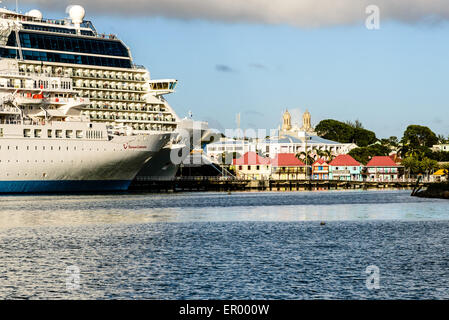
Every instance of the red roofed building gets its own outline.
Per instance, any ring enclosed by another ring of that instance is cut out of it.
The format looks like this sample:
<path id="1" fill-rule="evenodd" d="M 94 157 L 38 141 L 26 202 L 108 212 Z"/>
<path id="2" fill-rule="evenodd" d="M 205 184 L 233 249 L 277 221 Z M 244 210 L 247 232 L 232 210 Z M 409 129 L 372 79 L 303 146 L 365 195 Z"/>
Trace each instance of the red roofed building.
<path id="1" fill-rule="evenodd" d="M 247 179 L 257 179 L 255 180 L 267 179 L 271 176 L 271 162 L 269 158 L 265 158 L 260 156 L 254 152 L 247 152 L 240 158 L 233 160 L 237 177 Z"/>
<path id="2" fill-rule="evenodd" d="M 347 154 L 343 155 L 339 155 L 335 158 L 329 163 L 329 176 L 331 180 L 359 181 L 363 180 L 362 172 L 363 168 L 363 165 Z"/>
<path id="3" fill-rule="evenodd" d="M 366 164 L 366 181 L 391 181 L 399 179 L 400 171 L 401 166 L 396 163 L 388 156 L 375 156 Z"/>
<path id="4" fill-rule="evenodd" d="M 329 165 L 324 159 L 320 158 L 312 164 L 312 179 L 315 180 L 328 180 L 329 178 Z"/>
<path id="5" fill-rule="evenodd" d="M 271 159 L 272 171 L 272 179 L 288 180 L 305 179 L 306 175 L 306 165 L 300 160 L 292 153 L 280 153 L 275 156 L 275 159 Z"/>

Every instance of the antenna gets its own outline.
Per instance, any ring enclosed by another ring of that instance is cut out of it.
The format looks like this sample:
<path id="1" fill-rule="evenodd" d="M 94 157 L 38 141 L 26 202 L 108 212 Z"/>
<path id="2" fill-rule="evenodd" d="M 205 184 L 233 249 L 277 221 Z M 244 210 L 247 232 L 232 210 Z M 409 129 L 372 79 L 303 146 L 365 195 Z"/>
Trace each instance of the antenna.
<path id="1" fill-rule="evenodd" d="M 18 0 L 16 0 L 16 13 L 19 13 L 18 8 Z"/>
<path id="2" fill-rule="evenodd" d="M 238 137 L 236 138 L 240 138 L 240 130 L 241 114 L 239 113 L 237 113 L 236 118 L 237 129 Z"/>

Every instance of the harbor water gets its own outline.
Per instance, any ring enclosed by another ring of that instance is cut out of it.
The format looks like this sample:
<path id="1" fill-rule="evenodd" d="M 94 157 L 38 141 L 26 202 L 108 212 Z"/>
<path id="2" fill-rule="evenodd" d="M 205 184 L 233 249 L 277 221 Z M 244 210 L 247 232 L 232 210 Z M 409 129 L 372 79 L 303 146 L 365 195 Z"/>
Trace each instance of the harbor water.
<path id="1" fill-rule="evenodd" d="M 0 196 L 0 298 L 7 299 L 337 299 L 449 299 L 449 200 L 410 198 L 410 191 L 389 191 L 266 192 L 256 193 L 205 193 L 151 194 Z M 369 287 L 369 266 L 377 268 L 377 288 Z"/>

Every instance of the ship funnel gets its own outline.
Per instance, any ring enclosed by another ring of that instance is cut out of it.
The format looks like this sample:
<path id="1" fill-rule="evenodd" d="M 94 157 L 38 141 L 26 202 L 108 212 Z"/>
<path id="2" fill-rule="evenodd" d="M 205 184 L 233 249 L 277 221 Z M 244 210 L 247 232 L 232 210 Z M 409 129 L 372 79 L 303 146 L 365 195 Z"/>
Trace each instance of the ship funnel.
<path id="1" fill-rule="evenodd" d="M 79 28 L 81 23 L 82 23 L 85 16 L 85 10 L 82 6 L 78 5 L 74 5 L 67 7 L 66 11 L 67 10 L 68 11 L 70 18 L 75 26 L 75 27 Z"/>

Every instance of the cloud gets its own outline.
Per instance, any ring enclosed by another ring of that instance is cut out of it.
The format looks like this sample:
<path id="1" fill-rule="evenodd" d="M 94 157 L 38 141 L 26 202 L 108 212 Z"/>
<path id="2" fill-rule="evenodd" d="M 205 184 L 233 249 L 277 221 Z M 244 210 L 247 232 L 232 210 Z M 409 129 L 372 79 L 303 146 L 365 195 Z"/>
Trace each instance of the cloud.
<path id="1" fill-rule="evenodd" d="M 252 68 L 263 70 L 269 69 L 267 67 L 267 66 L 264 65 L 259 63 L 252 63 L 248 65 Z"/>
<path id="2" fill-rule="evenodd" d="M 366 18 L 365 7 L 374 4 L 380 7 L 381 21 L 393 20 L 410 23 L 421 22 L 431 22 L 449 20 L 449 6 L 446 0 L 319 0 L 182 0 L 94 0 L 77 0 L 78 4 L 83 5 L 86 9 L 88 18 L 94 15 L 102 14 L 107 15 L 158 16 L 179 19 L 199 19 L 232 23 L 237 22 L 244 22 L 266 24 L 286 24 L 299 27 L 317 27 L 354 24 L 363 24 Z M 38 9 L 60 10 L 64 12 L 65 8 L 74 2 L 62 0 L 40 0 Z M 22 0 L 21 5 L 26 4 L 35 5 L 36 0 Z"/>
<path id="3" fill-rule="evenodd" d="M 256 110 L 246 110 L 242 112 L 244 113 L 243 114 L 248 116 L 257 117 L 264 117 L 265 115 L 265 114 Z"/>
<path id="4" fill-rule="evenodd" d="M 215 66 L 215 69 L 220 72 L 234 72 L 235 70 L 229 66 L 220 64 Z"/>

